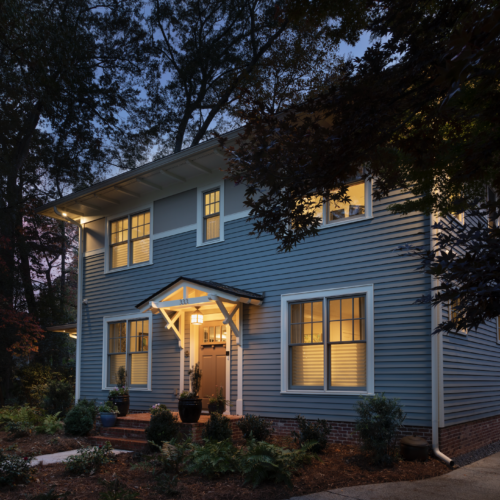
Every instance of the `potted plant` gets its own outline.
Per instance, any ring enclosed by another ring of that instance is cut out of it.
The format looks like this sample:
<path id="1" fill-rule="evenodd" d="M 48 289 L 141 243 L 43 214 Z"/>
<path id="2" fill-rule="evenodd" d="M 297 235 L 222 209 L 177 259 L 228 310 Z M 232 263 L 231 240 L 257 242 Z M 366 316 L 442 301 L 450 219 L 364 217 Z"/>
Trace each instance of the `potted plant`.
<path id="1" fill-rule="evenodd" d="M 104 427 L 111 427 L 115 425 L 117 417 L 119 411 L 116 405 L 111 401 L 106 401 L 101 405 L 97 408 L 100 414 L 101 425 Z"/>
<path id="2" fill-rule="evenodd" d="M 179 398 L 178 409 L 180 418 L 183 423 L 197 423 L 200 417 L 202 409 L 202 399 L 198 397 L 201 384 L 202 372 L 197 362 L 193 369 L 189 370 L 189 376 L 190 374 L 192 392 L 183 391 Z"/>
<path id="3" fill-rule="evenodd" d="M 115 403 L 118 408 L 119 412 L 119 417 L 124 417 L 128 414 L 130 403 L 129 397 L 129 393 L 126 382 L 127 378 L 126 371 L 123 367 L 119 367 L 117 374 L 117 379 L 118 383 L 116 387 L 110 391 L 108 399 L 114 403 Z"/>
<path id="4" fill-rule="evenodd" d="M 216 393 L 206 397 L 209 397 L 208 409 L 210 414 L 215 412 L 223 414 L 226 408 L 226 405 L 230 407 L 230 401 L 225 399 L 223 392 L 223 388 L 221 385 L 218 390 L 216 385 Z"/>
<path id="5" fill-rule="evenodd" d="M 164 404 L 157 403 L 150 408 L 150 412 L 151 416 L 153 416 L 158 414 L 164 411 L 168 411 L 168 407 Z"/>

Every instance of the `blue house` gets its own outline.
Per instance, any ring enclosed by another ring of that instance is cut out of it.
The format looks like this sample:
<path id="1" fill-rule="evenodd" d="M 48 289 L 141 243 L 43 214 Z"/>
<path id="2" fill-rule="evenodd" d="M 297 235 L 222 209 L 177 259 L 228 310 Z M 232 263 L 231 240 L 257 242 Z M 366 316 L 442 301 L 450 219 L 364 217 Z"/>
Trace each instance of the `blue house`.
<path id="1" fill-rule="evenodd" d="M 224 180 L 224 160 L 216 141 L 208 141 L 64 197 L 41 207 L 38 213 L 79 225 L 81 233 L 79 259 L 76 398 L 106 399 L 108 391 L 115 386 L 118 367 L 127 369 L 132 411 L 145 411 L 158 402 L 176 409 L 178 393 L 189 389 L 188 369 L 199 362 L 203 371 L 201 395 L 205 398 L 221 387 L 232 404 L 226 412 L 238 415 L 249 413 L 273 419 L 276 431 L 289 434 L 298 413 L 309 419 L 321 418 L 332 422 L 332 440 L 352 442 L 358 397 L 380 393 L 399 398 L 407 414 L 405 431 L 425 436 L 437 452 L 451 457 L 500 439 L 500 351 L 498 322 L 485 324 L 477 331 L 431 336 L 431 332 L 449 308 L 434 309 L 414 301 L 431 290 L 431 278 L 417 270 L 418 260 L 395 251 L 400 244 L 431 245 L 431 218 L 417 212 L 404 216 L 393 215 L 387 207 L 409 195 L 399 191 L 380 201 L 373 201 L 370 180 L 354 182 L 350 187 L 351 204 L 323 206 L 320 234 L 302 243 L 289 253 L 276 253 L 277 242 L 271 236 L 253 237 L 243 201 L 245 188 Z M 451 223 L 462 224 L 459 217 Z"/>

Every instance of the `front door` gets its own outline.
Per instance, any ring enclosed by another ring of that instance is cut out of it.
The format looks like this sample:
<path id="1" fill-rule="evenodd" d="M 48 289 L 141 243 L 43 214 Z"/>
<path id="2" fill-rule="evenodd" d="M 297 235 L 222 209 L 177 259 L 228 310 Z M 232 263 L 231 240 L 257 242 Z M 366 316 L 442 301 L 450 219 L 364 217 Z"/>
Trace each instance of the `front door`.
<path id="1" fill-rule="evenodd" d="M 200 395 L 203 401 L 203 410 L 208 410 L 208 405 L 209 397 L 217 392 L 222 386 L 224 397 L 226 397 L 226 338 L 229 328 L 220 321 L 207 322 L 200 326 L 200 366 L 202 371 L 202 375 Z"/>

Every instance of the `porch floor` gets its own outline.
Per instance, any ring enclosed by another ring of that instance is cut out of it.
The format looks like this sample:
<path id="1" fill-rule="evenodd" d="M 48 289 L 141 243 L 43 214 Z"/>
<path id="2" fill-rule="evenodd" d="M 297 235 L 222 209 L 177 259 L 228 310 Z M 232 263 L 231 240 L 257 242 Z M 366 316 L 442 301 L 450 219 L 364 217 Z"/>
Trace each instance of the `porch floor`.
<path id="1" fill-rule="evenodd" d="M 151 420 L 151 415 L 148 411 L 148 413 L 131 413 L 124 417 L 117 417 L 117 426 L 119 422 L 126 426 L 127 422 L 132 421 L 139 421 L 147 423 Z M 210 415 L 202 413 L 198 422 L 198 424 L 205 424 L 208 422 Z M 242 415 L 224 415 L 228 418 L 233 421 L 242 420 Z M 178 412 L 171 412 L 176 416 L 180 419 Z M 197 425 L 195 424 L 183 424 L 186 425 Z"/>

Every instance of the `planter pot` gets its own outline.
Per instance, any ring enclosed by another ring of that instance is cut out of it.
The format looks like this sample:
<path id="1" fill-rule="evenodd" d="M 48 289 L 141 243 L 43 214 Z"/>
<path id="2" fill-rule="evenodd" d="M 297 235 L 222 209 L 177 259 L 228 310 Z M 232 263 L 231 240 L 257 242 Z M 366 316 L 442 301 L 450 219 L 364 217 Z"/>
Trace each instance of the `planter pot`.
<path id="1" fill-rule="evenodd" d="M 197 423 L 200 417 L 202 410 L 202 398 L 195 398 L 191 399 L 183 398 L 179 399 L 178 408 L 180 418 L 183 423 Z"/>
<path id="2" fill-rule="evenodd" d="M 109 396 L 108 399 L 116 404 L 117 408 L 119 411 L 118 417 L 124 417 L 128 414 L 130 403 L 129 394 L 124 394 L 126 395 L 113 396 Z"/>
<path id="3" fill-rule="evenodd" d="M 115 413 L 100 412 L 100 418 L 102 427 L 111 427 L 115 425 L 117 417 Z"/>
<path id="4" fill-rule="evenodd" d="M 208 404 L 208 408 L 209 414 L 211 414 L 216 412 L 222 414 L 223 414 L 225 410 L 225 404 L 223 403 L 210 403 Z"/>

